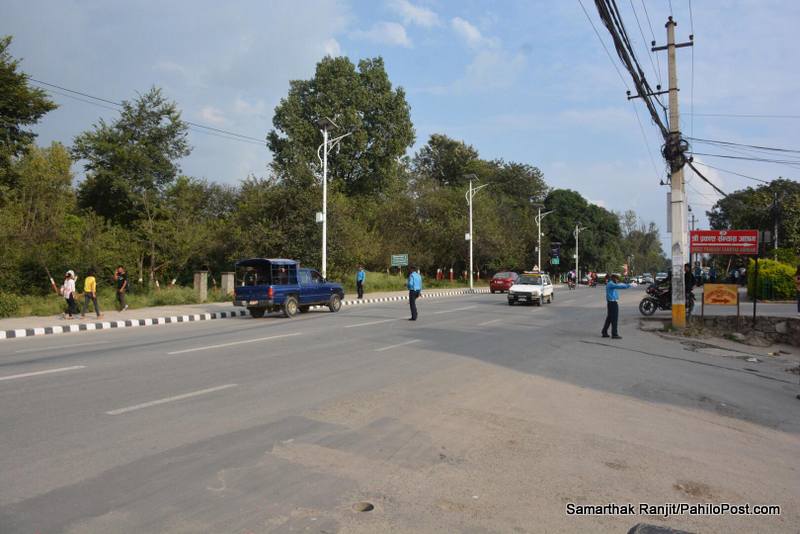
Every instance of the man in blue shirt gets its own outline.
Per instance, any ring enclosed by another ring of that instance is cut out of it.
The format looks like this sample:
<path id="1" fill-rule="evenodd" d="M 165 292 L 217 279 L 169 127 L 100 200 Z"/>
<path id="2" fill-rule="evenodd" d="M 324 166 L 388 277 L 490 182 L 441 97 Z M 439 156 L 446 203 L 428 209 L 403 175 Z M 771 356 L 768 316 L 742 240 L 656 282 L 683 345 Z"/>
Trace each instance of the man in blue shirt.
<path id="1" fill-rule="evenodd" d="M 363 266 L 359 264 L 358 271 L 356 277 L 358 299 L 363 299 L 363 291 L 364 291 L 363 287 L 365 279 L 365 271 Z"/>
<path id="2" fill-rule="evenodd" d="M 612 326 L 612 339 L 622 339 L 618 332 L 618 321 L 619 309 L 618 302 L 619 296 L 617 292 L 618 289 L 626 289 L 630 288 L 630 284 L 619 283 L 619 277 L 615 274 L 611 274 L 611 281 L 607 282 L 606 288 L 607 316 L 602 331 L 602 338 L 608 338 L 608 327 Z"/>
<path id="3" fill-rule="evenodd" d="M 417 321 L 417 314 L 416 299 L 420 296 L 422 288 L 422 280 L 416 268 L 412 266 L 408 277 L 407 286 L 409 290 L 409 298 L 411 313 L 410 321 Z"/>

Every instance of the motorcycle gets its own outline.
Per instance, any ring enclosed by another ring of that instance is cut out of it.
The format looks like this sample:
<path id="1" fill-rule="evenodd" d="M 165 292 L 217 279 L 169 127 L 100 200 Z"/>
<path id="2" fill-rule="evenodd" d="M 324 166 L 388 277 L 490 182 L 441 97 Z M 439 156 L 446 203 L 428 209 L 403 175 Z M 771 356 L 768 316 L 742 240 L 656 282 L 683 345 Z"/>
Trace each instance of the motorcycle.
<path id="1" fill-rule="evenodd" d="M 647 295 L 642 300 L 639 305 L 639 310 L 642 315 L 647 316 L 653 315 L 656 311 L 663 310 L 671 310 L 671 286 L 665 286 L 660 287 L 655 284 L 651 284 L 646 291 Z M 695 302 L 695 298 L 693 292 L 687 292 L 685 307 L 687 317 L 691 316 Z"/>
<path id="2" fill-rule="evenodd" d="M 576 283 L 574 280 L 570 279 L 567 281 L 568 287 L 571 291 L 572 290 L 576 289 Z"/>

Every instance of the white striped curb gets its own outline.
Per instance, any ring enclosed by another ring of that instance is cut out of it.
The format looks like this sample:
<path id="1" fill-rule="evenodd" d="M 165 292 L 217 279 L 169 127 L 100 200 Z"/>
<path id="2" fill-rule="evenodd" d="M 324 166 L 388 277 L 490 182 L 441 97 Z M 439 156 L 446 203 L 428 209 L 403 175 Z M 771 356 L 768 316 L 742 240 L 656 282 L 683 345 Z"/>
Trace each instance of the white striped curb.
<path id="1" fill-rule="evenodd" d="M 79 332 L 84 331 L 129 328 L 187 322 L 242 317 L 250 315 L 247 310 L 234 310 L 232 311 L 212 312 L 201 314 L 185 315 L 126 320 L 95 322 L 6 330 L 0 330 L 0 340 L 7 339 Z M 400 295 L 400 296 L 347 300 L 341 303 L 345 306 L 408 300 L 408 295 Z M 429 298 L 469 294 L 489 293 L 488 289 L 482 289 L 471 290 L 458 290 L 431 292 L 424 292 L 420 298 Z M 314 306 L 314 308 L 324 308 L 324 306 Z"/>

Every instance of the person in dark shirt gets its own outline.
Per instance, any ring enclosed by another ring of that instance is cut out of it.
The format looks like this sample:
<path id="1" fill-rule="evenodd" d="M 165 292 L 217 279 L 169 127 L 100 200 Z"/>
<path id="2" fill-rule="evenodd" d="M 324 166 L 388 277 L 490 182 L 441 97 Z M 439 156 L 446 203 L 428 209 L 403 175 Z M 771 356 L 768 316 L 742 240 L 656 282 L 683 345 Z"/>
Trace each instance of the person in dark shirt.
<path id="1" fill-rule="evenodd" d="M 128 288 L 128 277 L 125 268 L 120 264 L 114 274 L 114 279 L 116 283 L 116 299 L 119 304 L 120 311 L 124 311 L 128 309 L 128 306 L 126 302 L 126 295 Z"/>
<path id="2" fill-rule="evenodd" d="M 687 295 L 692 292 L 696 282 L 695 276 L 691 272 L 690 264 L 686 263 L 684 266 L 684 288 Z"/>

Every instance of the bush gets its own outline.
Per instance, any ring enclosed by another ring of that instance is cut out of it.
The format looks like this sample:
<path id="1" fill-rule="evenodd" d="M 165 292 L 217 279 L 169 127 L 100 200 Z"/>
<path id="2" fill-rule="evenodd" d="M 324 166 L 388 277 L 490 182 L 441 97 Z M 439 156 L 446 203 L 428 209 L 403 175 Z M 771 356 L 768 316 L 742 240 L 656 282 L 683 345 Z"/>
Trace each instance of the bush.
<path id="1" fill-rule="evenodd" d="M 768 259 L 759 259 L 759 271 L 758 288 L 755 287 L 755 261 L 751 259 L 747 268 L 748 284 L 748 295 L 752 298 L 755 294 L 758 299 L 771 300 L 789 300 L 795 298 L 796 291 L 794 277 L 796 268 L 791 265 Z"/>
<path id="2" fill-rule="evenodd" d="M 0 292 L 0 318 L 13 316 L 17 314 L 21 305 L 21 298 L 15 294 L 3 292 Z"/>

